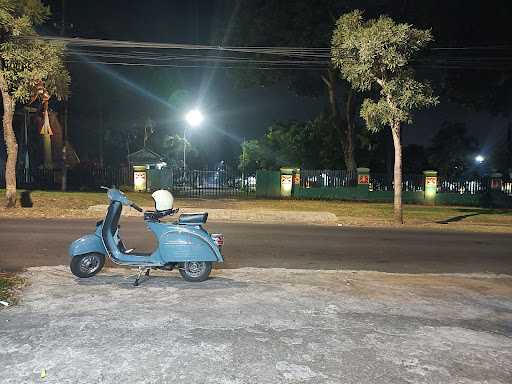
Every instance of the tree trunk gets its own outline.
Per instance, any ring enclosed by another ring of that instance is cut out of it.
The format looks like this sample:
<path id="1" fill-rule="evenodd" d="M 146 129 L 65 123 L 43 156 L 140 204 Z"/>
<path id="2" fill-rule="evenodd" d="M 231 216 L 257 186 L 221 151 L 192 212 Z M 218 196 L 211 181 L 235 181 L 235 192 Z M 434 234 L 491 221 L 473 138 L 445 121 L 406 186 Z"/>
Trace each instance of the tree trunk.
<path id="1" fill-rule="evenodd" d="M 394 219 L 396 223 L 403 224 L 402 199 L 402 151 L 400 135 L 400 122 L 394 122 L 391 127 L 394 146 Z"/>
<path id="2" fill-rule="evenodd" d="M 0 86 L 2 94 L 4 114 L 3 115 L 3 122 L 4 138 L 7 150 L 7 159 L 5 169 L 6 195 L 6 201 L 5 205 L 8 209 L 16 206 L 16 169 L 18 146 L 12 123 L 15 110 L 15 102 L 10 94 L 9 94 L 3 78 L 0 81 Z"/>
<path id="3" fill-rule="evenodd" d="M 357 167 L 355 159 L 355 123 L 353 117 L 353 90 L 349 88 L 346 103 L 345 108 L 346 106 L 345 114 L 346 112 L 346 127 L 344 141 L 344 157 L 346 165 L 347 170 L 355 171 Z"/>
<path id="4" fill-rule="evenodd" d="M 62 151 L 62 171 L 61 190 L 66 192 L 67 188 L 67 135 L 68 135 L 67 131 L 68 127 L 68 102 L 66 99 L 64 102 L 64 123 L 62 133 L 63 140 Z"/>
<path id="5" fill-rule="evenodd" d="M 355 150 L 355 125 L 353 119 L 353 106 L 352 99 L 353 93 L 352 89 L 348 89 L 347 99 L 345 105 L 345 112 L 346 122 L 342 119 L 338 111 L 336 84 L 336 74 L 334 70 L 330 69 L 328 71 L 328 77 L 322 76 L 325 85 L 326 85 L 330 109 L 331 118 L 334 128 L 340 132 L 341 138 L 341 144 L 343 152 L 345 164 L 347 170 L 356 170 L 356 164 L 354 152 Z"/>

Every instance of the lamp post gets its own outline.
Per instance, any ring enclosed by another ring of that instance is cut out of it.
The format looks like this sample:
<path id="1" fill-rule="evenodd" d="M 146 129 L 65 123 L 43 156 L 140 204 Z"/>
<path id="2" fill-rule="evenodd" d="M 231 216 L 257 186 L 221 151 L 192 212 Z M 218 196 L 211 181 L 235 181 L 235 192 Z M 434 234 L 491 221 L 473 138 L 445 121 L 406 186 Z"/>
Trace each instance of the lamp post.
<path id="1" fill-rule="evenodd" d="M 486 167 L 487 159 L 481 154 L 477 154 L 474 159 L 476 168 L 476 171 L 479 176 L 483 176 L 485 174 L 487 166 Z"/>
<path id="2" fill-rule="evenodd" d="M 192 109 L 185 115 L 185 119 L 187 123 L 184 128 L 184 132 L 183 139 L 184 140 L 183 147 L 183 169 L 184 175 L 185 177 L 186 165 L 186 134 L 188 126 L 192 128 L 198 127 L 202 122 L 203 122 L 204 118 L 201 112 L 197 109 Z"/>

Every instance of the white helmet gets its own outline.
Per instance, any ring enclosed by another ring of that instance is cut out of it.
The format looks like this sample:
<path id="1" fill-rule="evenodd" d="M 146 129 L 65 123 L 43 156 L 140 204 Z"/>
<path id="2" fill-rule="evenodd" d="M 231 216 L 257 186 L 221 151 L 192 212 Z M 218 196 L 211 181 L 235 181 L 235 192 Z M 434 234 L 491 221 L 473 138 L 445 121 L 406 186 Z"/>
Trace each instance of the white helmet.
<path id="1" fill-rule="evenodd" d="M 169 191 L 165 190 L 156 190 L 152 195 L 153 198 L 155 203 L 155 210 L 158 211 L 164 211 L 169 210 L 173 208 L 173 203 L 174 199 L 172 194 Z"/>

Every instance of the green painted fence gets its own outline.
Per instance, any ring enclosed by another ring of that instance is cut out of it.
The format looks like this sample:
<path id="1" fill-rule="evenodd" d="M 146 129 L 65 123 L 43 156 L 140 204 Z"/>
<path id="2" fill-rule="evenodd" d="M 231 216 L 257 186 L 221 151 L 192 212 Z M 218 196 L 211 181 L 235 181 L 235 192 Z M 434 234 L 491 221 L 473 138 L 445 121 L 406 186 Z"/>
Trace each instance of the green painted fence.
<path id="1" fill-rule="evenodd" d="M 493 180 L 494 174 L 489 178 L 478 178 L 474 180 L 438 180 L 436 171 L 425 171 L 423 175 L 409 175 L 404 177 L 404 189 L 402 193 L 403 203 L 410 204 L 476 206 L 503 208 L 512 208 L 512 197 L 503 186 L 501 179 Z M 303 199 L 337 200 L 379 202 L 392 203 L 394 198 L 391 179 L 387 176 L 376 174 L 369 175 L 369 170 L 365 168 L 358 168 L 357 175 L 350 175 L 345 171 L 314 171 L 302 170 L 300 183 L 295 183 L 292 192 L 292 198 Z M 257 171 L 256 197 L 275 198 L 280 198 L 280 171 Z M 425 186 L 434 188 L 429 195 L 425 193 Z"/>
<path id="2" fill-rule="evenodd" d="M 261 170 L 256 173 L 256 197 L 275 198 L 280 198 L 280 171 L 273 171 Z"/>
<path id="3" fill-rule="evenodd" d="M 333 188 L 327 187 L 297 188 L 294 192 L 294 197 L 300 199 L 338 200 L 355 201 L 360 201 L 392 203 L 394 196 L 394 191 L 370 191 L 359 186 L 357 187 L 345 187 Z M 485 206 L 505 208 L 512 208 L 512 197 L 503 194 L 498 192 L 493 195 L 488 193 L 482 193 L 478 194 L 438 192 L 435 198 L 435 205 L 481 206 Z M 407 204 L 429 204 L 423 191 L 404 191 L 402 194 L 402 201 Z"/>

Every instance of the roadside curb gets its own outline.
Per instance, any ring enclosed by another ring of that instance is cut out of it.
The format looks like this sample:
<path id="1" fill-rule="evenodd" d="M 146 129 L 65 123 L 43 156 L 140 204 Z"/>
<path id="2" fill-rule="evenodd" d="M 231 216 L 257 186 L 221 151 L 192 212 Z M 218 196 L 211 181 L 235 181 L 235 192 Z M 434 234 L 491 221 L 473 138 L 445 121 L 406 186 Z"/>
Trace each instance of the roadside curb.
<path id="1" fill-rule="evenodd" d="M 203 211 L 208 212 L 208 217 L 210 221 L 219 222 L 243 222 L 266 223 L 310 224 L 336 225 L 338 220 L 336 215 L 330 212 L 292 211 L 271 210 L 259 209 L 245 210 L 223 209 L 193 208 L 181 207 L 180 212 L 196 211 L 194 212 Z M 140 213 L 131 208 L 123 209 L 122 216 L 142 216 Z M 89 207 L 88 210 L 96 212 L 100 211 L 105 212 L 108 205 L 95 205 Z M 146 206 L 145 210 L 152 210 Z"/>

